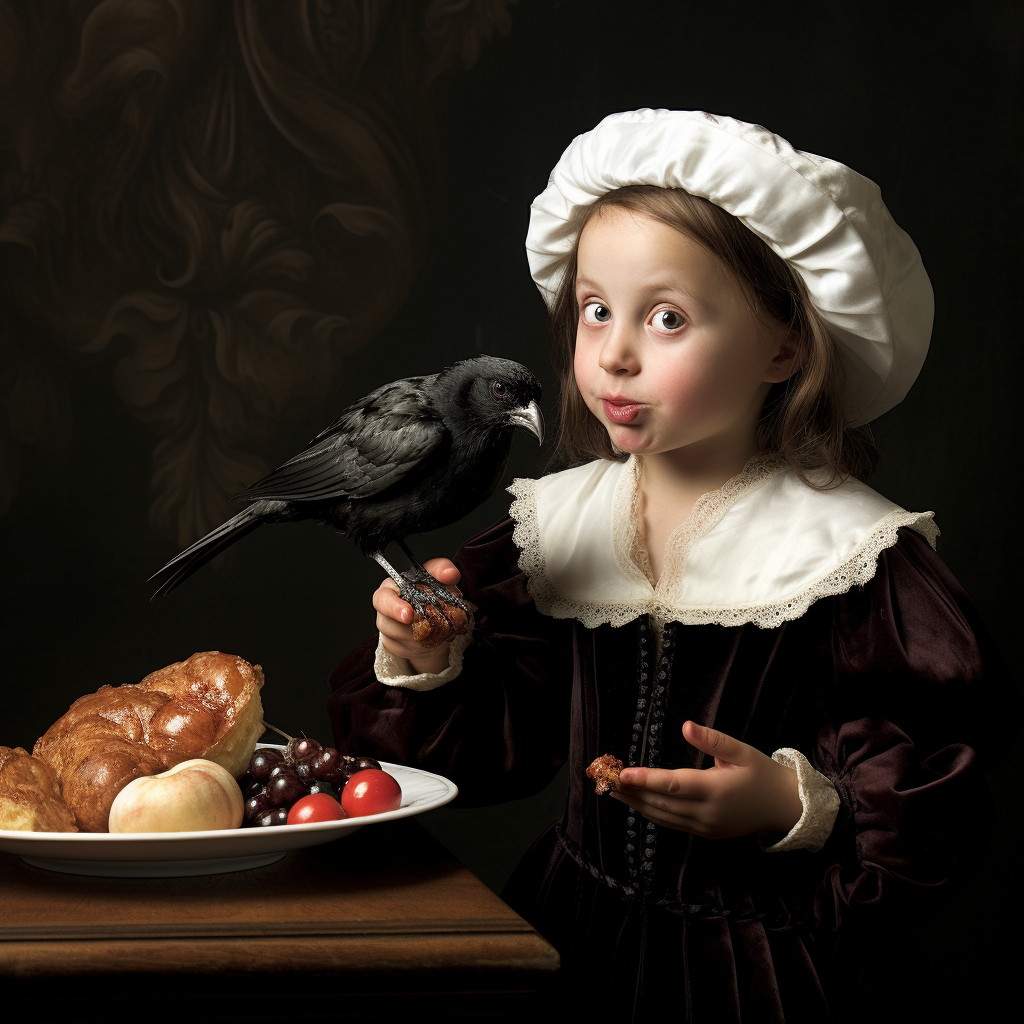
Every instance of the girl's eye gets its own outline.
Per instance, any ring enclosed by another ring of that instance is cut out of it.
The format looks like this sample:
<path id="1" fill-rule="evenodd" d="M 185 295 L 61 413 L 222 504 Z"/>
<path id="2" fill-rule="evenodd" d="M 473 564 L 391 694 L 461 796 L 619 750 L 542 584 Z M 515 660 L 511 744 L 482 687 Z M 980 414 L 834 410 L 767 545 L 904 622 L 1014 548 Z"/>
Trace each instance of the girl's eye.
<path id="1" fill-rule="evenodd" d="M 684 325 L 684 318 L 678 311 L 670 310 L 662 310 L 655 314 L 654 321 L 655 326 L 663 330 L 671 331 L 676 330 Z"/>
<path id="2" fill-rule="evenodd" d="M 591 324 L 607 322 L 611 316 L 610 310 L 599 303 L 593 302 L 585 305 L 581 312 L 584 321 Z"/>

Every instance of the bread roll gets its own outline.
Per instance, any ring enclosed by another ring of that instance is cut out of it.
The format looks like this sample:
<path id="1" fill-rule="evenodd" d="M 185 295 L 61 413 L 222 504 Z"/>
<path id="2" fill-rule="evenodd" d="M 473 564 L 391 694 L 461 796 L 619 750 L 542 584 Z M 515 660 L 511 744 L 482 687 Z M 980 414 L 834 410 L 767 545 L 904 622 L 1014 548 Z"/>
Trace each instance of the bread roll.
<path id="1" fill-rule="evenodd" d="M 0 746 L 0 829 L 7 830 L 53 832 L 79 832 L 74 815 L 63 800 L 56 775 L 48 764 L 19 747 L 15 748 Z"/>

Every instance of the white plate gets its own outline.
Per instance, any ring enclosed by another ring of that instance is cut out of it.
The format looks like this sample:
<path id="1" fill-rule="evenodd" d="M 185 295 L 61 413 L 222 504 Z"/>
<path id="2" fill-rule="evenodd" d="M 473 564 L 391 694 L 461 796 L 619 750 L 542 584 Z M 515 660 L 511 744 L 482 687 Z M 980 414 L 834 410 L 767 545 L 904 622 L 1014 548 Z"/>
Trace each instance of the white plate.
<path id="1" fill-rule="evenodd" d="M 402 789 L 402 806 L 397 810 L 335 821 L 293 825 L 169 833 L 57 833 L 0 830 L 0 851 L 16 854 L 31 865 L 44 869 L 76 874 L 133 877 L 164 877 L 224 873 L 263 866 L 281 859 L 289 851 L 330 842 L 348 836 L 367 825 L 413 816 L 446 804 L 459 793 L 452 781 L 430 772 L 381 761 L 382 768 L 395 777 Z M 271 744 L 257 744 L 261 747 L 278 746 Z"/>

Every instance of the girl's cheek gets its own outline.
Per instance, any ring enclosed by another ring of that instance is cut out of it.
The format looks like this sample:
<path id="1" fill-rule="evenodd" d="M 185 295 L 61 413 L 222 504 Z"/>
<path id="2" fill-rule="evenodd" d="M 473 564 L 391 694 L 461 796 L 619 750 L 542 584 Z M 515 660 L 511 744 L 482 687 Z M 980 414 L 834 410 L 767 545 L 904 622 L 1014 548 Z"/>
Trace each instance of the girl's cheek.
<path id="1" fill-rule="evenodd" d="M 588 365 L 586 356 L 585 347 L 580 345 L 578 341 L 574 355 L 574 375 L 577 386 L 586 399 L 588 392 L 587 386 L 588 380 Z"/>
<path id="2" fill-rule="evenodd" d="M 716 405 L 715 383 L 711 376 L 698 370 L 690 370 L 686 372 L 666 373 L 661 382 L 661 389 L 680 418 L 688 419 L 702 416 L 713 410 Z"/>

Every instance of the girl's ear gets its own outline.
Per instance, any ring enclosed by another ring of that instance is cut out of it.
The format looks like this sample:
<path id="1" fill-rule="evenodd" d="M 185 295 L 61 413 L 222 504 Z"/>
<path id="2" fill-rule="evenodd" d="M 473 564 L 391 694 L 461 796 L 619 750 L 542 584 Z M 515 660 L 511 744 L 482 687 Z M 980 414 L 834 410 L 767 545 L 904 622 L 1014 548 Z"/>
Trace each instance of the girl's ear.
<path id="1" fill-rule="evenodd" d="M 778 383 L 789 379 L 800 367 L 803 357 L 803 348 L 802 339 L 799 333 L 795 330 L 784 333 L 781 331 L 775 335 L 775 350 L 770 361 L 765 381 L 772 383 Z"/>

